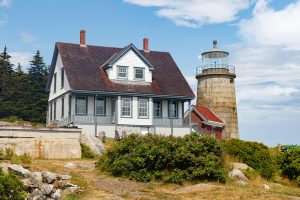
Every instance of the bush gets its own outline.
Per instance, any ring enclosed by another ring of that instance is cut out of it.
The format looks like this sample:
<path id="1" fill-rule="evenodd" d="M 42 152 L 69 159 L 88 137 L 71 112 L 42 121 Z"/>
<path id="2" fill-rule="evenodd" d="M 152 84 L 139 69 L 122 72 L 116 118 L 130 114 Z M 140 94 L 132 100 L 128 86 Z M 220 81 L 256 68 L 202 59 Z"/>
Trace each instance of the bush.
<path id="1" fill-rule="evenodd" d="M 160 136 L 151 134 L 144 136 L 131 134 L 123 139 L 112 147 L 104 154 L 99 158 L 98 165 L 101 171 L 106 170 L 115 176 L 125 176 L 137 181 L 147 182 L 153 179 L 158 179 L 167 182 L 179 183 L 180 184 L 187 180 L 204 180 L 224 182 L 226 181 L 226 173 L 221 146 L 219 144 L 216 140 L 210 137 L 202 137 L 196 134 L 191 134 L 181 138 Z"/>
<path id="2" fill-rule="evenodd" d="M 90 147 L 83 143 L 79 144 L 81 145 L 81 158 L 87 158 L 92 159 L 96 157 L 95 153 L 90 149 Z"/>
<path id="3" fill-rule="evenodd" d="M 14 155 L 14 153 L 12 149 L 10 148 L 6 148 L 5 159 L 7 160 L 11 160 Z"/>
<path id="4" fill-rule="evenodd" d="M 24 191 L 23 183 L 19 180 L 16 177 L 16 176 L 11 173 L 10 173 L 6 175 L 3 172 L 1 168 L 0 169 L 0 195 L 1 199 L 6 200 L 11 200 L 9 199 L 16 200 L 23 200 L 26 198 L 27 194 L 25 190 Z"/>
<path id="5" fill-rule="evenodd" d="M 278 163 L 281 170 L 281 172 L 283 176 L 295 181 L 296 181 L 296 183 L 300 185 L 300 147 L 295 149 L 294 149 L 283 152 L 279 159 Z"/>
<path id="6" fill-rule="evenodd" d="M 237 158 L 248 165 L 254 169 L 262 176 L 268 179 L 272 178 L 275 174 L 277 166 L 276 165 L 275 159 L 272 158 L 269 151 L 268 147 L 260 143 L 254 142 L 245 141 L 236 139 L 231 139 L 223 142 L 224 148 L 226 153 Z"/>

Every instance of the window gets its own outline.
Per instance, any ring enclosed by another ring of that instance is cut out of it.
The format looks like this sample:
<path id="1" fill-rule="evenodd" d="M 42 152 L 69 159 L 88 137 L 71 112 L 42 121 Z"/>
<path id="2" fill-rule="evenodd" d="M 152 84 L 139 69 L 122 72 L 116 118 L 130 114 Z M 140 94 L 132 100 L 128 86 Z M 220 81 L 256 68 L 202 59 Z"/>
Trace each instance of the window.
<path id="1" fill-rule="evenodd" d="M 142 68 L 134 68 L 134 79 L 140 80 L 144 80 L 144 69 Z"/>
<path id="2" fill-rule="evenodd" d="M 97 97 L 96 100 L 96 109 L 95 107 L 96 111 L 96 115 L 105 115 L 105 98 L 101 97 Z"/>
<path id="3" fill-rule="evenodd" d="M 65 117 L 64 116 L 64 97 L 62 97 L 61 104 L 61 118 Z"/>
<path id="4" fill-rule="evenodd" d="M 153 104 L 154 110 L 154 117 L 162 117 L 162 101 L 155 101 L 153 102 L 154 106 Z"/>
<path id="5" fill-rule="evenodd" d="M 53 119 L 53 113 L 52 113 L 53 111 L 52 106 L 52 102 L 50 105 L 50 121 L 54 120 Z"/>
<path id="6" fill-rule="evenodd" d="M 167 110 L 169 110 L 168 115 L 168 117 L 177 118 L 178 116 L 178 102 L 176 101 L 169 101 L 169 106 L 168 104 L 169 109 Z"/>
<path id="7" fill-rule="evenodd" d="M 121 79 L 127 79 L 128 67 L 117 67 L 118 78 Z"/>
<path id="8" fill-rule="evenodd" d="M 54 120 L 56 120 L 56 101 L 54 101 Z"/>
<path id="9" fill-rule="evenodd" d="M 54 94 L 56 91 L 56 85 L 57 79 L 56 81 L 57 77 L 57 74 L 55 72 L 54 77 Z"/>
<path id="10" fill-rule="evenodd" d="M 131 98 L 122 98 L 122 111 L 121 109 L 122 113 L 122 117 L 131 117 L 131 105 L 132 107 L 131 102 Z"/>
<path id="11" fill-rule="evenodd" d="M 64 86 L 64 68 L 61 68 L 61 88 L 65 87 Z"/>
<path id="12" fill-rule="evenodd" d="M 140 118 L 148 118 L 148 109 L 149 111 L 148 106 L 148 99 L 139 99 L 138 112 Z"/>
<path id="13" fill-rule="evenodd" d="M 86 96 L 77 96 L 76 99 L 76 115 L 86 115 L 87 113 L 87 100 Z"/>

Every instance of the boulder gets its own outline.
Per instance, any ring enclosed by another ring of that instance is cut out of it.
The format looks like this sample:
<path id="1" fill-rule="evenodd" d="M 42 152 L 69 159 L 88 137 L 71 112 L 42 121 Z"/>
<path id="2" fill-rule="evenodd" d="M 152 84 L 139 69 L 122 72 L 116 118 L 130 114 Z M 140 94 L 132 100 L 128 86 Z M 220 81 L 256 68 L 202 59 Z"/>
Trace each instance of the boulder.
<path id="1" fill-rule="evenodd" d="M 24 168 L 20 165 L 14 164 L 8 166 L 8 171 L 12 171 L 13 172 L 17 175 L 21 177 L 28 178 L 30 173 L 31 173 L 30 171 Z"/>
<path id="2" fill-rule="evenodd" d="M 57 189 L 51 196 L 51 198 L 53 198 L 55 200 L 59 200 L 61 198 L 62 194 L 62 190 L 61 189 Z"/>
<path id="3" fill-rule="evenodd" d="M 238 162 L 234 163 L 231 163 L 231 164 L 235 170 L 236 169 L 237 169 L 242 171 L 248 169 L 248 168 L 252 170 L 253 170 L 251 167 L 246 164 L 242 163 L 236 163 Z"/>
<path id="4" fill-rule="evenodd" d="M 85 144 L 90 147 L 93 152 L 97 155 L 101 155 L 104 151 L 105 149 L 101 140 L 101 139 L 98 138 L 93 135 L 84 133 L 82 133 L 81 136 L 80 141 Z"/>
<path id="5" fill-rule="evenodd" d="M 42 193 L 39 189 L 35 189 L 29 194 L 28 199 L 29 200 L 44 200 L 44 197 Z"/>
<path id="6" fill-rule="evenodd" d="M 42 194 L 46 195 L 50 195 L 54 187 L 53 185 L 49 184 L 44 184 L 41 186 L 41 190 Z"/>
<path id="7" fill-rule="evenodd" d="M 42 173 L 40 172 L 30 172 L 29 175 L 30 180 L 33 185 L 37 185 L 38 187 L 42 184 L 43 180 Z"/>
<path id="8" fill-rule="evenodd" d="M 249 179 L 245 176 L 241 170 L 237 169 L 232 169 L 234 170 L 230 171 L 228 175 L 231 180 L 234 180 L 237 184 L 241 185 L 245 186 L 243 185 L 248 185 L 249 183 Z"/>
<path id="9" fill-rule="evenodd" d="M 57 175 L 55 173 L 43 171 L 42 173 L 43 181 L 43 182 L 51 184 L 52 183 L 57 179 Z"/>

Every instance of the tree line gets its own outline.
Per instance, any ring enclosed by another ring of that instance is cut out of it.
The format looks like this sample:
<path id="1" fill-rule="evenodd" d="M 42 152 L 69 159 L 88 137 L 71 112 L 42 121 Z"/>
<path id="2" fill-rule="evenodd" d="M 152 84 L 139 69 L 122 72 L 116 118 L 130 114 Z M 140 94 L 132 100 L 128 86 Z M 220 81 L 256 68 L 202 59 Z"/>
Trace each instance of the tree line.
<path id="1" fill-rule="evenodd" d="M 22 120 L 34 122 L 45 122 L 46 117 L 48 94 L 46 90 L 46 86 L 48 77 L 49 69 L 45 63 L 41 55 L 39 49 L 35 54 L 29 64 L 29 70 L 23 71 L 22 67 L 19 63 L 16 67 L 10 62 L 11 56 L 8 54 L 6 46 L 3 51 L 0 55 L 0 119 L 8 117 L 15 116 L 22 119 Z"/>

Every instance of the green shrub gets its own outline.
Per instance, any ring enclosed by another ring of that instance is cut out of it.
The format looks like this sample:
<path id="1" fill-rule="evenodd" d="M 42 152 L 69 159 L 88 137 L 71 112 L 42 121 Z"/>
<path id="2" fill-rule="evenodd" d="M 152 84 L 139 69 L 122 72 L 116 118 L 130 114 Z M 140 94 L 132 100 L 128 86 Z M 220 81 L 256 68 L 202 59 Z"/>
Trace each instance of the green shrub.
<path id="1" fill-rule="evenodd" d="M 257 178 L 258 174 L 256 171 L 250 168 L 245 169 L 247 170 L 242 170 L 242 171 L 244 174 L 248 179 L 253 180 Z"/>
<path id="2" fill-rule="evenodd" d="M 5 160 L 5 151 L 4 153 L 3 149 L 0 149 L 0 160 Z"/>
<path id="3" fill-rule="evenodd" d="M 202 137 L 196 134 L 191 134 L 181 138 L 168 136 L 168 137 L 149 134 L 143 136 L 131 134 L 120 141 L 113 146 L 104 154 L 100 157 L 97 165 L 102 171 L 105 170 L 109 171 L 113 176 L 125 176 L 131 179 L 144 182 L 150 181 L 152 179 L 158 179 L 167 182 L 182 183 L 186 180 L 205 180 L 225 182 L 226 180 L 226 172 L 223 158 L 222 149 L 218 141 L 210 137 Z"/>
<path id="4" fill-rule="evenodd" d="M 12 149 L 10 148 L 6 148 L 5 157 L 6 160 L 11 160 L 14 155 L 14 153 Z"/>
<path id="5" fill-rule="evenodd" d="M 254 142 L 245 141 L 236 139 L 231 139 L 223 142 L 224 148 L 226 153 L 237 158 L 248 165 L 254 169 L 262 176 L 269 179 L 273 177 L 275 174 L 277 166 L 274 158 L 271 157 L 268 147 L 260 143 Z"/>
<path id="6" fill-rule="evenodd" d="M 14 174 L 10 173 L 6 175 L 3 172 L 1 168 L 0 169 L 0 195 L 1 199 L 6 200 L 23 200 L 26 198 L 27 194 L 25 190 L 24 189 L 23 183 L 19 180 L 17 178 Z"/>
<path id="7" fill-rule="evenodd" d="M 295 181 L 300 185 L 300 147 L 295 149 L 294 149 L 283 152 L 280 157 L 278 163 L 281 170 L 281 172 L 283 176 Z"/>
<path id="8" fill-rule="evenodd" d="M 92 159 L 96 157 L 95 153 L 90 149 L 90 147 L 83 143 L 79 144 L 81 145 L 81 158 L 87 158 Z"/>

